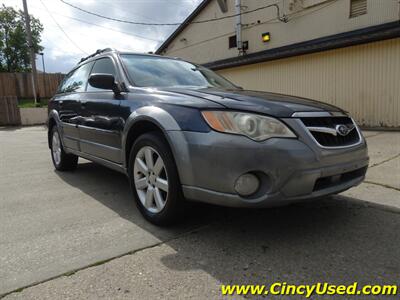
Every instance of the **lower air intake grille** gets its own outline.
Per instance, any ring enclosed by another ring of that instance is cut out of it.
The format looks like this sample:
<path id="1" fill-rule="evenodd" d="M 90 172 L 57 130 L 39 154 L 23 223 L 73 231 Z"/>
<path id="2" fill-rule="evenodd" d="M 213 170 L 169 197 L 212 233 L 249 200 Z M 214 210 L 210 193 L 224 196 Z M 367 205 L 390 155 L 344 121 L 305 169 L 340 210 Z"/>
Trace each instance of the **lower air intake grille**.
<path id="1" fill-rule="evenodd" d="M 351 181 L 351 180 L 365 176 L 366 170 L 367 172 L 367 167 L 365 167 L 349 172 L 338 175 L 326 177 L 323 177 L 316 180 L 315 185 L 313 191 L 317 191 L 332 187 Z"/>
<path id="2" fill-rule="evenodd" d="M 306 127 L 314 138 L 321 146 L 328 147 L 344 147 L 353 145 L 358 143 L 361 138 L 356 127 L 351 118 L 347 117 L 304 117 L 300 119 Z"/>

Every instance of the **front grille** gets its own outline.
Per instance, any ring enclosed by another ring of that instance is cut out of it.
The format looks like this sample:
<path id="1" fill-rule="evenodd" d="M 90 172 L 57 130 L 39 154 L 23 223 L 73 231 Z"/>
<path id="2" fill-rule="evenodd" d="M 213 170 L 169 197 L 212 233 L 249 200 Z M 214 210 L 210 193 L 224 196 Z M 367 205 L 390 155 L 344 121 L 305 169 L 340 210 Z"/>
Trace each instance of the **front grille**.
<path id="1" fill-rule="evenodd" d="M 343 147 L 350 146 L 356 144 L 360 141 L 360 137 L 356 127 L 347 134 L 348 135 L 343 136 L 335 132 L 335 127 L 338 125 L 355 126 L 351 118 L 347 117 L 304 117 L 300 119 L 308 129 L 311 134 L 317 142 L 321 145 L 325 147 Z M 315 131 L 315 128 L 325 129 L 329 129 L 333 132 L 331 133 Z"/>
<path id="2" fill-rule="evenodd" d="M 366 171 L 368 167 L 362 167 L 364 168 L 357 169 L 353 171 L 337 175 L 325 177 L 320 178 L 316 180 L 313 191 L 317 191 L 332 187 L 338 185 L 348 182 L 352 180 L 360 177 L 365 176 Z"/>

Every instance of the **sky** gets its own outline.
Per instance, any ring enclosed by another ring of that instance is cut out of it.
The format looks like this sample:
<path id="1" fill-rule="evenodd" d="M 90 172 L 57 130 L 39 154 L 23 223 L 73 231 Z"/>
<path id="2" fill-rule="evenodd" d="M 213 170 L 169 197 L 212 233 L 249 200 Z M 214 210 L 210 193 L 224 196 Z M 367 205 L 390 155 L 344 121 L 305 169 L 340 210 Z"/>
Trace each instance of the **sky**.
<path id="1" fill-rule="evenodd" d="M 155 51 L 162 42 L 175 30 L 177 26 L 149 26 L 126 24 L 108 20 L 87 14 L 69 6 L 58 0 L 27 0 L 29 13 L 40 20 L 44 27 L 41 44 L 44 48 L 45 72 L 67 72 L 78 63 L 79 59 L 100 49 L 110 47 L 119 50 L 138 52 L 144 52 Z M 86 10 L 110 17 L 137 22 L 172 23 L 182 22 L 195 8 L 202 0 L 64 0 Z M 22 0 L 0 0 L 0 5 L 12 6 L 17 9 L 23 9 Z M 42 61 L 39 55 L 37 61 L 37 70 L 42 70 Z"/>

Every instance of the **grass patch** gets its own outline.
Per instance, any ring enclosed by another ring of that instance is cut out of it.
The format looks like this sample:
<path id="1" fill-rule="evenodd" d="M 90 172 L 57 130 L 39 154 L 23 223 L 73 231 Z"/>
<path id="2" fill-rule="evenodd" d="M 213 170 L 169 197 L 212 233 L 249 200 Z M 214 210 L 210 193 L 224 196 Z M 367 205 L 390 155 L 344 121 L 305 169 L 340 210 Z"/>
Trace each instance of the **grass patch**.
<path id="1" fill-rule="evenodd" d="M 18 107 L 21 108 L 28 108 L 43 107 L 47 107 L 47 106 L 49 99 L 40 99 L 40 102 L 38 99 L 38 101 L 35 105 L 34 100 L 35 99 L 18 99 Z"/>

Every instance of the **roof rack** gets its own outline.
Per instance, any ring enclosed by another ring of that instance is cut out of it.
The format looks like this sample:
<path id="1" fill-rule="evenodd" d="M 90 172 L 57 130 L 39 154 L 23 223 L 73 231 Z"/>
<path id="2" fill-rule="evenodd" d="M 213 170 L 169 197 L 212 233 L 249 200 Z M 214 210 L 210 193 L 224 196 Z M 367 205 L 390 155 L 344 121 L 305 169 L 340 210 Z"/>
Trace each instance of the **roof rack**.
<path id="1" fill-rule="evenodd" d="M 94 53 L 86 57 L 82 58 L 81 59 L 78 64 L 82 63 L 84 61 L 88 60 L 88 59 L 100 54 L 107 52 L 114 51 L 114 49 L 110 48 L 107 48 L 103 49 L 99 49 Z"/>

